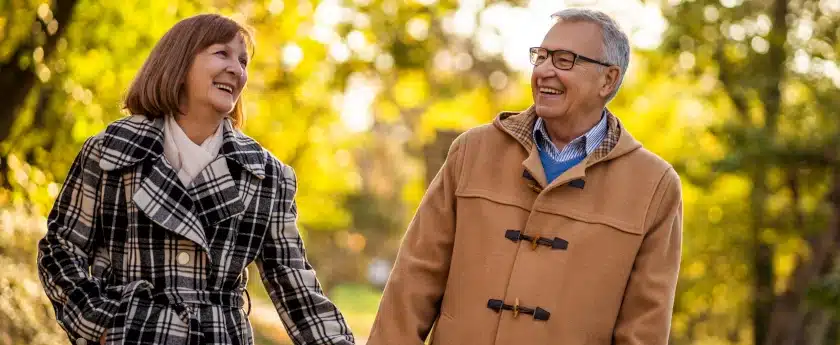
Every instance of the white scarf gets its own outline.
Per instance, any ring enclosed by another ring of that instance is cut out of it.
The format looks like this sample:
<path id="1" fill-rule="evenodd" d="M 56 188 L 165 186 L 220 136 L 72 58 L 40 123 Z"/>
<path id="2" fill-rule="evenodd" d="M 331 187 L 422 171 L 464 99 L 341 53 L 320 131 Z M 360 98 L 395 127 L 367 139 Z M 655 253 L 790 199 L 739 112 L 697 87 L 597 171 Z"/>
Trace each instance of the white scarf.
<path id="1" fill-rule="evenodd" d="M 194 178 L 210 163 L 216 158 L 223 143 L 223 125 L 220 123 L 215 133 L 209 137 L 199 146 L 191 140 L 189 138 L 175 120 L 173 116 L 166 116 L 166 122 L 164 128 L 164 156 L 177 173 L 178 177 L 185 186 L 189 186 Z"/>

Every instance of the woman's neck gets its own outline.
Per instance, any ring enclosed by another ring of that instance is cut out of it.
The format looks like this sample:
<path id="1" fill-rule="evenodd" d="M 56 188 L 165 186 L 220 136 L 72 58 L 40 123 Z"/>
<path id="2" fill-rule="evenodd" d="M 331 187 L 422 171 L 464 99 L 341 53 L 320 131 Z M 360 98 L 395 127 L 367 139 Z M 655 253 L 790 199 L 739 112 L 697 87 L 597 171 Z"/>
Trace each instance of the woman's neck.
<path id="1" fill-rule="evenodd" d="M 175 120 L 182 129 L 189 139 L 198 145 L 201 145 L 204 141 L 215 133 L 222 120 L 222 117 L 212 116 L 194 116 L 186 113 L 184 114 L 176 115 Z"/>

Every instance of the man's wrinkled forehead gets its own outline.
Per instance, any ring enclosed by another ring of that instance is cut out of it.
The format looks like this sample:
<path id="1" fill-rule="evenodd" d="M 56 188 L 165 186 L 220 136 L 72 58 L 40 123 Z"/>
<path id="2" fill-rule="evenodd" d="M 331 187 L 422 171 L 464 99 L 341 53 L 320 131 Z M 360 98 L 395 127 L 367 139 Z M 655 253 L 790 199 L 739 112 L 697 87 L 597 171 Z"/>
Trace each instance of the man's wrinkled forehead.
<path id="1" fill-rule="evenodd" d="M 600 56 L 602 51 L 603 42 L 600 25 L 585 21 L 560 20 L 554 23 L 544 37 L 540 46 L 552 50 L 560 49 L 572 51 L 578 54 Z"/>

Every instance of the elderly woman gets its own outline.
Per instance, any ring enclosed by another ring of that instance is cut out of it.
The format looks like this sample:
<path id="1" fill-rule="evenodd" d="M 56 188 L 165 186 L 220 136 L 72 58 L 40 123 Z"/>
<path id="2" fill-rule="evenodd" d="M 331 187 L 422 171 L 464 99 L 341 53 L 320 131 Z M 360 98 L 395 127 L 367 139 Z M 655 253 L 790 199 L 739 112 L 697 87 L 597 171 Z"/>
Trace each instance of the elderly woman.
<path id="1" fill-rule="evenodd" d="M 217 15 L 198 15 L 179 22 L 157 43 L 127 93 L 125 108 L 133 115 L 110 124 L 103 132 L 87 140 L 76 158 L 48 219 L 48 232 L 40 242 L 38 261 L 41 280 L 60 324 L 74 344 L 253 344 L 252 332 L 245 306 L 248 264 L 256 261 L 263 281 L 288 332 L 296 344 L 353 344 L 354 338 L 336 306 L 325 296 L 307 259 L 296 225 L 296 176 L 292 170 L 239 130 L 243 120 L 241 94 L 246 84 L 252 37 L 247 29 L 231 19 Z"/>

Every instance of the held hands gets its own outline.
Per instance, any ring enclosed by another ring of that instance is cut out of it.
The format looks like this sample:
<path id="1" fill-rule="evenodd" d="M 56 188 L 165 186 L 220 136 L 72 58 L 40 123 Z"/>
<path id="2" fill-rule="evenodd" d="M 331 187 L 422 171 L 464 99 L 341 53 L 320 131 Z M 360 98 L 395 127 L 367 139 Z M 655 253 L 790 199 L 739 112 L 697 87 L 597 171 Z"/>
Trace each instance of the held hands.
<path id="1" fill-rule="evenodd" d="M 107 334 L 103 333 L 100 338 L 99 341 L 99 342 L 101 345 L 105 345 L 106 343 L 106 335 Z"/>

